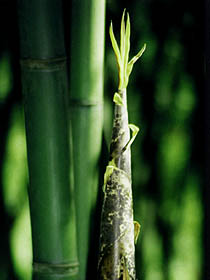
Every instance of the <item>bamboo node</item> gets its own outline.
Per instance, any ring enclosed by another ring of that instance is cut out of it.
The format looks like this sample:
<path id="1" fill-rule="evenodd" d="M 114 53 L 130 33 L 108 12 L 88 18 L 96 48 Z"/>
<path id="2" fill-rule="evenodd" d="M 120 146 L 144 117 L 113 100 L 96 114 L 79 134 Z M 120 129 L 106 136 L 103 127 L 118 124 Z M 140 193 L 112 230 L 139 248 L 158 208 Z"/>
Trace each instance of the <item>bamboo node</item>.
<path id="1" fill-rule="evenodd" d="M 34 262 L 33 265 L 33 273 L 46 274 L 55 274 L 66 275 L 77 275 L 79 270 L 79 264 L 78 262 L 64 263 L 57 264 L 47 263 Z"/>
<path id="2" fill-rule="evenodd" d="M 20 59 L 20 64 L 23 69 L 28 69 L 32 71 L 37 71 L 35 70 L 42 71 L 51 72 L 59 70 L 64 68 L 65 66 L 66 68 L 66 62 L 67 58 L 65 57 L 60 57 L 58 58 L 50 58 L 44 59 L 46 58 L 40 59 L 34 59 L 24 58 Z"/>

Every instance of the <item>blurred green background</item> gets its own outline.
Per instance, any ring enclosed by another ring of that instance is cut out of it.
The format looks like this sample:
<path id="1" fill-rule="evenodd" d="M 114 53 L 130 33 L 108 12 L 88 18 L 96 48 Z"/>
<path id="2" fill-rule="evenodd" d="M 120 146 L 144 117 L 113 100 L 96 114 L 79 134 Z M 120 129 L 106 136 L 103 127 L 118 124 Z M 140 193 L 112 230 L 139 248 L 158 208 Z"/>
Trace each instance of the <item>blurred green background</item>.
<path id="1" fill-rule="evenodd" d="M 137 277 L 142 280 L 196 280 L 203 279 L 204 255 L 204 240 L 203 236 L 204 214 L 203 203 L 208 201 L 203 198 L 204 179 L 203 168 L 203 134 L 204 129 L 202 112 L 203 108 L 203 64 L 201 52 L 203 47 L 202 4 L 196 1 L 153 0 L 113 1 L 107 0 L 106 22 L 104 117 L 104 145 L 106 150 L 111 136 L 112 116 L 112 98 L 118 83 L 117 67 L 107 31 L 112 18 L 115 34 L 119 31 L 122 12 L 125 7 L 130 14 L 131 20 L 131 57 L 135 54 L 143 44 L 147 43 L 147 50 L 140 60 L 134 67 L 128 89 L 128 102 L 130 122 L 140 126 L 140 132 L 132 147 L 133 187 L 135 219 L 141 223 L 141 232 L 136 249 L 136 257 Z M 24 124 L 23 102 L 21 94 L 17 17 L 16 2 L 0 0 L 0 115 L 1 119 L 0 132 L 0 217 L 1 224 L 0 245 L 0 280 L 10 279 L 27 280 L 31 279 L 31 264 L 32 260 L 30 223 L 27 192 L 28 178 Z M 69 50 L 68 33 L 70 27 L 66 27 L 66 42 L 67 54 Z M 64 9 L 64 18 L 68 19 L 70 13 L 69 9 Z M 69 1 L 64 0 L 65 7 L 70 7 Z M 65 24 L 70 23 L 65 19 Z"/>

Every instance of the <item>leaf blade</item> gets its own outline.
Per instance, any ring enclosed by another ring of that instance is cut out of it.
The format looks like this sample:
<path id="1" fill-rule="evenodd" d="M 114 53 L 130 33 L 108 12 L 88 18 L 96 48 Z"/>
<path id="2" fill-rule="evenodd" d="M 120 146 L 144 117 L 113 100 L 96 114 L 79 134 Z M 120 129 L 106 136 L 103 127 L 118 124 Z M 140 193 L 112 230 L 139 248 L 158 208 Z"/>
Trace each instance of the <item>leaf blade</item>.
<path id="1" fill-rule="evenodd" d="M 113 30 L 113 27 L 112 22 L 111 22 L 109 30 L 110 37 L 112 46 L 117 60 L 119 66 L 120 68 L 121 62 L 121 57 L 119 48 L 116 40 L 115 37 Z"/>
<path id="2" fill-rule="evenodd" d="M 129 62 L 127 68 L 127 76 L 129 77 L 132 70 L 134 64 L 143 54 L 146 49 L 146 44 L 144 44 L 140 51 L 137 53 L 137 55 L 132 58 Z"/>
<path id="3" fill-rule="evenodd" d="M 125 47 L 124 60 L 126 67 L 128 63 L 128 62 L 130 47 L 130 20 L 129 13 L 127 13 L 126 29 L 125 36 Z"/>
<path id="4" fill-rule="evenodd" d="M 121 57 L 125 56 L 124 55 L 125 43 L 125 24 L 124 20 L 125 14 L 125 9 L 124 9 L 121 21 L 121 25 L 120 38 L 120 49 Z"/>

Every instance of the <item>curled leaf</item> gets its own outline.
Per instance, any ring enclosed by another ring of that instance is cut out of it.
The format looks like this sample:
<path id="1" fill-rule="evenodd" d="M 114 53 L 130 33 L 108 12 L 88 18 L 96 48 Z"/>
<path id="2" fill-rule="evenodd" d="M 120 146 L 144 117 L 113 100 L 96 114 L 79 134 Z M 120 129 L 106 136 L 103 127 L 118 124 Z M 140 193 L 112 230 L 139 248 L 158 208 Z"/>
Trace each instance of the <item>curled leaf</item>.
<path id="1" fill-rule="evenodd" d="M 131 145 L 134 141 L 139 131 L 139 128 L 137 126 L 133 124 L 130 124 L 128 125 L 132 132 L 132 136 L 131 138 L 125 146 L 122 151 L 123 152 L 127 150 Z"/>
<path id="2" fill-rule="evenodd" d="M 120 94 L 116 92 L 114 95 L 113 102 L 114 100 L 114 103 L 120 106 L 123 106 L 124 105 L 123 102 L 122 98 Z"/>
<path id="3" fill-rule="evenodd" d="M 136 245 L 138 238 L 138 237 L 140 233 L 141 225 L 136 221 L 134 221 L 134 240 Z"/>

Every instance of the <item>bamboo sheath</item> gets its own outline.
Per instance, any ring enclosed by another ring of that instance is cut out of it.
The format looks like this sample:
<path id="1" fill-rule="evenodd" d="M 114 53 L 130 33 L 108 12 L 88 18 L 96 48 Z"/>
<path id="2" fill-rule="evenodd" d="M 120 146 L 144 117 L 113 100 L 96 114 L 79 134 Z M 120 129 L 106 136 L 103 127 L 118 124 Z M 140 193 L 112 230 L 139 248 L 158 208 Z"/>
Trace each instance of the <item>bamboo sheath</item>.
<path id="1" fill-rule="evenodd" d="M 109 162 L 113 164 L 108 166 L 106 172 L 109 174 L 104 184 L 104 201 L 102 210 L 101 223 L 100 246 L 100 253 L 98 267 L 98 276 L 100 280 L 135 279 L 135 259 L 134 236 L 133 207 L 131 181 L 131 157 L 130 148 L 124 149 L 129 141 L 130 139 L 130 133 L 128 123 L 127 103 L 126 90 L 124 89 L 117 92 L 122 96 L 123 106 L 121 105 L 115 104 L 115 108 L 111 142 L 110 149 L 110 157 Z M 109 168 L 112 169 L 110 173 Z"/>
<path id="2" fill-rule="evenodd" d="M 69 148 L 69 128 L 67 108 L 67 81 L 66 62 L 63 33 L 61 0 L 34 0 L 30 1 L 18 0 L 20 39 L 22 86 L 24 101 L 29 175 L 29 194 L 33 250 L 33 279 L 42 280 L 57 280 L 63 279 L 67 280 L 78 279 L 78 266 L 76 242 L 75 211 L 73 196 L 73 178 L 69 171 L 72 167 Z"/>

